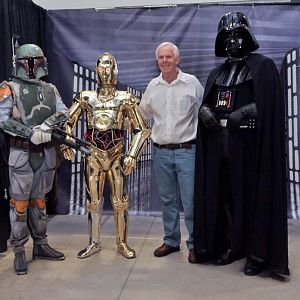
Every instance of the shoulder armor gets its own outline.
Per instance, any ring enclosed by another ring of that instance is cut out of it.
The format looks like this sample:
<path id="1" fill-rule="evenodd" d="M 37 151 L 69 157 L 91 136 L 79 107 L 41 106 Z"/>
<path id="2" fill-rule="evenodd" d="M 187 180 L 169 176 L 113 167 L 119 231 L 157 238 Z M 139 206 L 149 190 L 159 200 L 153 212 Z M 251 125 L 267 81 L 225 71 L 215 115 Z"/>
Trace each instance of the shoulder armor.
<path id="1" fill-rule="evenodd" d="M 81 103 L 85 103 L 89 101 L 89 99 L 94 97 L 96 93 L 96 91 L 83 91 L 79 93 L 76 97 L 79 95 L 79 100 Z"/>
<path id="2" fill-rule="evenodd" d="M 126 93 L 125 100 L 123 101 L 127 102 L 125 103 L 131 106 L 138 105 L 140 101 L 140 99 L 138 97 L 133 94 L 129 92 L 123 92 Z"/>
<path id="3" fill-rule="evenodd" d="M 83 91 L 78 93 L 77 93 L 75 97 L 73 98 L 73 102 L 82 103 L 87 102 L 89 98 L 88 91 Z"/>
<path id="4" fill-rule="evenodd" d="M 12 90 L 8 83 L 4 81 L 0 85 L 0 101 L 1 101 L 12 95 Z"/>

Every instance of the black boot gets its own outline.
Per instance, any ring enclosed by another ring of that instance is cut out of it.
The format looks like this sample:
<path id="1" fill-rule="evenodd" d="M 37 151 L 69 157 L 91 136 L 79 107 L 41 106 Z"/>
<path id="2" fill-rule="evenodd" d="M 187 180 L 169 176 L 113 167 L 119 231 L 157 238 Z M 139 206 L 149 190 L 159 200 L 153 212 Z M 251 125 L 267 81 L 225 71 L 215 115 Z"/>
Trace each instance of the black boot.
<path id="1" fill-rule="evenodd" d="M 34 245 L 33 250 L 33 259 L 37 259 L 56 260 L 64 260 L 65 258 L 64 253 L 61 252 L 56 250 L 47 244 L 37 244 L 39 245 Z"/>
<path id="2" fill-rule="evenodd" d="M 27 274 L 28 270 L 27 271 L 27 266 L 25 252 L 23 249 L 22 251 L 15 253 L 14 264 L 14 269 L 16 273 L 16 274 L 21 275 Z"/>
<path id="3" fill-rule="evenodd" d="M 233 263 L 234 261 L 242 259 L 242 258 L 246 256 L 244 255 L 239 252 L 233 251 L 235 250 L 228 249 L 222 256 L 217 259 L 216 264 L 220 266 L 227 265 Z"/>
<path id="4" fill-rule="evenodd" d="M 251 258 L 247 258 L 246 263 L 244 269 L 244 274 L 250 276 L 254 276 L 260 273 L 266 269 L 267 265 L 265 261 L 259 261 L 255 259 Z"/>

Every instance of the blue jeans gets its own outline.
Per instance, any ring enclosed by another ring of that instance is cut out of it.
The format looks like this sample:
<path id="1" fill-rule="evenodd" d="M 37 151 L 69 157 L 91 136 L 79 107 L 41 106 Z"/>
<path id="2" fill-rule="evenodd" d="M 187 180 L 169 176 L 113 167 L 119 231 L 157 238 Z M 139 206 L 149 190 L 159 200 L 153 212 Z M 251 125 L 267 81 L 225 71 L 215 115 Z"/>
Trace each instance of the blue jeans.
<path id="1" fill-rule="evenodd" d="M 193 218 L 194 196 L 194 184 L 195 162 L 195 145 L 193 145 L 191 149 L 177 149 L 173 150 L 162 148 L 153 147 L 153 159 L 154 172 L 157 186 L 162 205 L 162 213 L 164 228 L 164 243 L 173 247 L 179 246 L 181 241 L 180 224 L 180 219 L 179 202 L 177 198 L 177 189 L 179 188 L 181 198 L 184 211 L 184 218 L 189 236 L 186 242 L 188 249 L 194 249 L 192 236 L 193 232 Z"/>

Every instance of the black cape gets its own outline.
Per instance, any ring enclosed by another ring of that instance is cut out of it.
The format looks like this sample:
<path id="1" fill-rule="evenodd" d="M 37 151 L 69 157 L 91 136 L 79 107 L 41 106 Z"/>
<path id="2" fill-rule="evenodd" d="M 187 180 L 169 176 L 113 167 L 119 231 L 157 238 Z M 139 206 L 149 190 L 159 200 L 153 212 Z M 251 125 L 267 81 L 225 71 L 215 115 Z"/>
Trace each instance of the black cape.
<path id="1" fill-rule="evenodd" d="M 259 257 L 267 259 L 270 268 L 284 274 L 288 274 L 287 206 L 285 140 L 284 103 L 279 74 L 273 61 L 263 55 L 250 53 L 246 59 L 246 63 L 249 67 L 253 78 L 253 91 L 257 108 L 257 123 L 254 159 L 251 163 L 254 169 L 253 173 L 254 177 L 250 184 L 252 205 L 248 252 Z M 215 247 L 222 247 L 223 236 L 222 227 L 218 226 L 218 203 L 207 203 L 207 193 L 208 179 L 213 178 L 215 170 L 206 169 L 207 148 L 207 130 L 199 119 L 198 127 L 196 152 L 195 192 L 194 215 L 194 245 L 197 252 L 202 253 L 212 253 L 217 252 Z M 212 89 L 217 76 L 225 67 L 225 63 L 212 70 L 208 78 L 203 99 L 203 104 L 208 102 L 209 94 Z M 250 183 L 244 181 L 244 186 Z"/>

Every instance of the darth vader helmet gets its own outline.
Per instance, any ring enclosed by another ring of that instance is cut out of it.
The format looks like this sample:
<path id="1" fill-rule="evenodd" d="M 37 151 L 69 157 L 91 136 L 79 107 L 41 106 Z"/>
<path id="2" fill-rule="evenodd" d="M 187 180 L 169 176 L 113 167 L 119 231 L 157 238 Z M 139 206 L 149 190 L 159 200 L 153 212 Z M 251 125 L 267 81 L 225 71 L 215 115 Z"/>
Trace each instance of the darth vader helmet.
<path id="1" fill-rule="evenodd" d="M 245 15 L 241 12 L 230 12 L 222 16 L 219 22 L 217 35 L 215 45 L 215 55 L 219 57 L 234 57 L 238 58 L 246 56 L 249 53 L 258 49 L 259 47 L 258 43 L 250 29 L 249 23 Z"/>
<path id="2" fill-rule="evenodd" d="M 25 79 L 38 79 L 48 74 L 47 61 L 45 57 L 43 52 L 39 46 L 32 44 L 24 44 L 16 49 L 16 53 L 15 55 L 12 73 L 13 76 L 18 78 Z"/>

